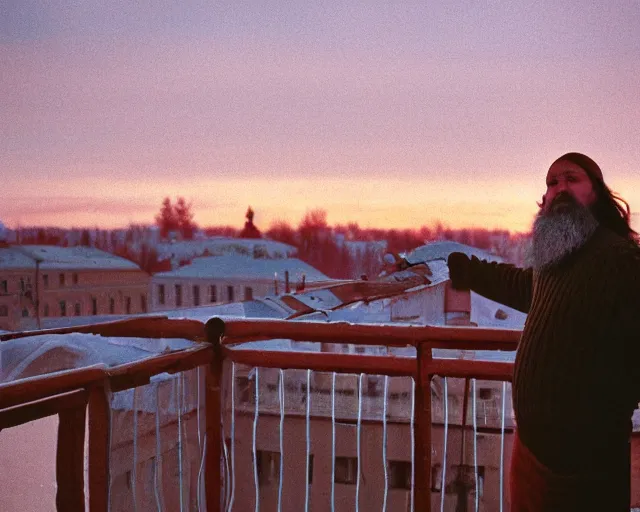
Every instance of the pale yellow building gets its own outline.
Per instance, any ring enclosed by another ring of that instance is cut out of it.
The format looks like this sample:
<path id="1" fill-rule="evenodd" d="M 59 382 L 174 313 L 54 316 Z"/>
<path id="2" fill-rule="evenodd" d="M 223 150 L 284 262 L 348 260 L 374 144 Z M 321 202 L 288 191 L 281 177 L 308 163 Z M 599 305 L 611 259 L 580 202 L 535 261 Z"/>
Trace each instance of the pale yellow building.
<path id="1" fill-rule="evenodd" d="M 26 245 L 5 245 L 0 248 L 0 330 L 19 330 L 45 327 L 49 319 L 75 316 L 79 317 L 144 313 L 149 309 L 148 294 L 150 276 L 131 261 L 93 248 Z"/>

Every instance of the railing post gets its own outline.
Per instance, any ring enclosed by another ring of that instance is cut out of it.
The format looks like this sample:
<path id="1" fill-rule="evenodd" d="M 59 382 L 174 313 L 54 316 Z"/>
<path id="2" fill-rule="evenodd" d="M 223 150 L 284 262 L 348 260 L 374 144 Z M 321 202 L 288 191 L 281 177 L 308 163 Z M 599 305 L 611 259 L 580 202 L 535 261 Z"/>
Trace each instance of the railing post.
<path id="1" fill-rule="evenodd" d="M 431 357 L 431 348 L 428 344 L 418 343 L 416 347 L 417 351 L 417 363 L 415 409 L 415 443 L 414 452 L 415 512 L 431 512 L 431 376 L 429 372 Z"/>
<path id="2" fill-rule="evenodd" d="M 57 483 L 56 502 L 57 511 L 85 511 L 84 482 L 84 447 L 85 435 L 86 403 L 82 406 L 60 411 L 58 415 L 59 419 L 56 459 L 56 479 Z"/>
<path id="3" fill-rule="evenodd" d="M 223 364 L 223 357 L 221 347 L 221 339 L 224 333 L 225 326 L 223 321 L 218 318 L 212 318 L 205 324 L 206 340 L 211 344 L 214 350 L 214 357 L 205 374 L 206 432 L 205 488 L 207 512 L 220 512 L 222 507 L 221 501 L 223 480 L 221 468 L 222 462 L 222 398 L 221 391 Z"/>
<path id="4" fill-rule="evenodd" d="M 108 512 L 109 505 L 110 467 L 111 413 L 109 380 L 105 379 L 93 386 L 90 391 L 89 402 L 89 506 L 90 512 Z"/>

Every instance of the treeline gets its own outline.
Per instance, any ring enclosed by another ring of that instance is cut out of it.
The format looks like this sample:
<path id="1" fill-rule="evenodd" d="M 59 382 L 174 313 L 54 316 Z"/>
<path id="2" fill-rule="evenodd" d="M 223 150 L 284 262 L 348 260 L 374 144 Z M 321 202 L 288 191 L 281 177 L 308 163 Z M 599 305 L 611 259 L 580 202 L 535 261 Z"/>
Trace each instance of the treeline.
<path id="1" fill-rule="evenodd" d="M 288 244 L 297 248 L 299 258 L 333 278 L 357 278 L 364 274 L 370 277 L 378 275 L 382 268 L 384 254 L 389 252 L 399 254 L 406 253 L 431 241 L 448 240 L 463 243 L 502 256 L 509 261 L 514 239 L 507 230 L 489 230 L 478 228 L 452 229 L 439 223 L 432 227 L 423 226 L 412 229 L 395 229 L 361 228 L 357 222 L 344 225 L 328 226 L 327 214 L 325 210 L 317 209 L 307 212 L 296 228 L 284 221 L 276 221 L 263 233 L 267 238 Z M 230 226 L 205 228 L 204 232 L 209 236 L 222 236 L 241 237 L 243 232 Z"/>
<path id="2" fill-rule="evenodd" d="M 332 278 L 359 278 L 363 275 L 373 278 L 382 270 L 384 254 L 388 253 L 403 254 L 431 241 L 448 240 L 460 242 L 501 256 L 508 261 L 518 263 L 517 249 L 524 235 L 511 235 L 507 230 L 465 229 L 453 229 L 439 223 L 434 226 L 422 226 L 411 229 L 391 229 L 361 228 L 358 223 L 330 226 L 327 221 L 327 211 L 320 209 L 308 211 L 296 227 L 285 221 L 276 221 L 263 231 L 253 224 L 254 212 L 249 206 L 244 227 L 222 226 L 199 227 L 195 222 L 191 204 L 179 197 L 174 203 L 168 197 L 163 200 L 159 213 L 155 216 L 155 226 L 132 225 L 125 229 L 114 230 L 94 229 L 18 228 L 15 233 L 17 243 L 68 246 L 81 246 L 94 247 L 134 261 L 145 271 L 152 273 L 171 269 L 171 263 L 158 259 L 157 244 L 167 240 L 205 239 L 212 236 L 222 236 L 234 238 L 266 238 L 285 243 L 296 248 L 298 258 L 308 263 Z M 181 264 L 189 263 L 185 259 Z"/>

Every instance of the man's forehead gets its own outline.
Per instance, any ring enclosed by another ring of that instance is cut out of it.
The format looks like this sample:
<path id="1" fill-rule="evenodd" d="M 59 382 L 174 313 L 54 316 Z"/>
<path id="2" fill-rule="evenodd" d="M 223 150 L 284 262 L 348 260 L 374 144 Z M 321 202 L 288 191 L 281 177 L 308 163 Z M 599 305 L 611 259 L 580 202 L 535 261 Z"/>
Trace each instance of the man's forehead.
<path id="1" fill-rule="evenodd" d="M 560 161 L 553 164 L 550 168 L 547 175 L 547 181 L 552 178 L 559 177 L 563 175 L 580 175 L 588 177 L 587 172 L 583 168 L 576 164 L 572 162 L 568 161 Z"/>

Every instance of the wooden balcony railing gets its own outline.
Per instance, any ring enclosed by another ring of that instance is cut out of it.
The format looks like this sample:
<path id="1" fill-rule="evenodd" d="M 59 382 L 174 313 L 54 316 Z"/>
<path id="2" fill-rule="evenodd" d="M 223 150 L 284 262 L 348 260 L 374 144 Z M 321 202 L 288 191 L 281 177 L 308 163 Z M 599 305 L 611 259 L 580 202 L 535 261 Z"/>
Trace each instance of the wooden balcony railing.
<path id="1" fill-rule="evenodd" d="M 206 511 L 221 511 L 223 482 L 221 467 L 223 453 L 222 424 L 223 406 L 221 393 L 224 361 L 259 367 L 412 377 L 415 383 L 414 503 L 416 511 L 430 511 L 431 453 L 431 379 L 434 375 L 488 380 L 511 381 L 512 363 L 432 358 L 432 348 L 444 348 L 470 350 L 515 350 L 520 331 L 461 327 L 412 326 L 283 321 L 279 320 L 224 320 L 212 317 L 206 324 L 188 320 L 169 320 L 161 316 L 58 330 L 41 331 L 36 334 L 93 333 L 111 337 L 182 338 L 204 343 L 193 348 L 152 357 L 136 362 L 115 367 L 100 365 L 50 374 L 0 385 L 0 429 L 16 426 L 42 417 L 58 414 L 60 420 L 57 455 L 57 509 L 67 511 L 84 510 L 84 456 L 85 422 L 88 406 L 88 491 L 90 512 L 107 512 L 109 505 L 109 439 L 110 393 L 146 385 L 155 374 L 181 372 L 199 367 L 205 371 L 206 434 L 205 461 L 205 479 Z M 416 358 L 377 355 L 237 349 L 239 345 L 252 340 L 287 339 L 297 341 L 394 347 L 412 346 L 416 348 Z M 37 333 L 33 332 L 0 336 L 1 341 Z"/>

